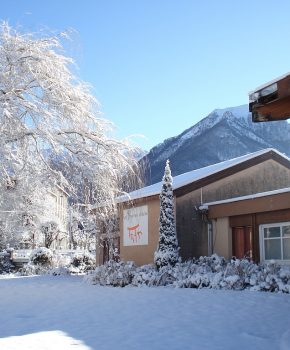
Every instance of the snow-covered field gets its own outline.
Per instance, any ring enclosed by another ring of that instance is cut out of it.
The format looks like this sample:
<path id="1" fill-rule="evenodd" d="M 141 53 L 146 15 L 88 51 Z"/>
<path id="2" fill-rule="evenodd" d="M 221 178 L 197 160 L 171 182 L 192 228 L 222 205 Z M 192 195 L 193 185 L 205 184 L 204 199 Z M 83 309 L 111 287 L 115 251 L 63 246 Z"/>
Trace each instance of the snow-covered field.
<path id="1" fill-rule="evenodd" d="M 243 291 L 227 291 L 163 288 L 136 288 L 132 287 L 120 288 L 94 286 L 87 283 L 79 276 L 58 277 L 50 276 L 7 278 L 0 276 L 0 350 L 6 350 L 39 350 L 52 349 L 56 350 L 121 349 L 156 349 L 160 350 L 181 349 L 251 349 L 260 350 L 271 349 L 290 350 L 290 295 Z"/>

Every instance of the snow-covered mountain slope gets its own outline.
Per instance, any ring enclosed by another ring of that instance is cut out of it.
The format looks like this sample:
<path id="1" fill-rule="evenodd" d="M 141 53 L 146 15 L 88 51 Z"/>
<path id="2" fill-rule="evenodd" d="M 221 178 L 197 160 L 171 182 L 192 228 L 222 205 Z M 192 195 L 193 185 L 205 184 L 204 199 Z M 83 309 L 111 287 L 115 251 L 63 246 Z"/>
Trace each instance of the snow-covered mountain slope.
<path id="1" fill-rule="evenodd" d="M 216 109 L 205 118 L 179 135 L 165 140 L 164 142 L 154 147 L 150 151 L 141 161 L 145 163 L 147 168 L 146 175 L 146 184 L 151 184 L 160 181 L 162 177 L 166 160 L 170 158 L 171 164 L 171 169 L 174 176 L 195 169 L 253 152 L 266 148 L 275 148 L 281 152 L 290 156 L 290 126 L 287 121 L 260 123 L 252 123 L 251 115 L 248 111 L 248 105 L 237 106 L 224 109 Z"/>

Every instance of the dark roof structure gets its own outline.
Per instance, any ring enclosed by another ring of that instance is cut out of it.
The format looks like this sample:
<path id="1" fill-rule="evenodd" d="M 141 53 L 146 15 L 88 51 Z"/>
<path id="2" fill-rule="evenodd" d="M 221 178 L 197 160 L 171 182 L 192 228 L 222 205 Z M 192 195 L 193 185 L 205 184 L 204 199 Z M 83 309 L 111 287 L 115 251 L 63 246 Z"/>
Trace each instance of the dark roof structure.
<path id="1" fill-rule="evenodd" d="M 253 91 L 249 93 L 249 110 L 252 114 L 252 122 L 258 122 L 273 121 L 284 120 L 290 118 L 290 72 L 269 82 L 264 84 Z"/>

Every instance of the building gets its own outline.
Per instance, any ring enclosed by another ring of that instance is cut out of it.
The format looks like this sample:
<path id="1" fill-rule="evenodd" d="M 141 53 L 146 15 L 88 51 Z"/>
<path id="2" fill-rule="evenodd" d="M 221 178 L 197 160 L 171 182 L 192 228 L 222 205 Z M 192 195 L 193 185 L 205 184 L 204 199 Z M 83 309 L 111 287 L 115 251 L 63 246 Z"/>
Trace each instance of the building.
<path id="1" fill-rule="evenodd" d="M 275 196 L 288 196 L 282 191 L 279 195 L 272 191 L 290 187 L 290 160 L 284 155 L 273 149 L 266 149 L 173 177 L 173 186 L 175 205 L 176 226 L 181 256 L 183 260 L 214 253 L 230 258 L 233 254 L 247 256 L 258 262 L 265 258 L 260 252 L 261 243 L 266 247 L 269 243 L 266 238 L 272 238 L 271 233 L 261 241 L 259 237 L 259 230 L 268 229 L 272 232 L 271 226 L 262 226 L 276 224 L 284 227 L 290 219 L 287 215 L 290 205 L 285 201 L 283 206 L 278 204 Z M 159 230 L 159 195 L 161 188 L 161 182 L 132 192 L 128 196 L 119 198 L 120 240 L 120 258 L 125 261 L 132 260 L 139 265 L 151 263 L 158 244 Z M 244 203 L 248 206 L 249 196 L 255 196 L 255 205 L 250 206 L 246 212 L 237 208 L 239 203 Z M 244 249 L 238 249 L 239 243 L 246 231 L 249 238 L 249 244 L 244 237 Z M 285 240 L 286 258 L 290 253 L 290 245 Z M 236 206 L 237 210 L 233 212 L 226 210 Z M 249 222 L 249 218 L 256 219 L 255 223 Z M 276 206 L 272 205 L 275 197 Z M 259 207 L 261 200 L 264 206 Z M 280 228 L 281 232 L 287 229 Z M 237 231 L 242 227 L 243 231 Z M 280 233 L 280 244 L 282 239 Z"/>
<path id="2" fill-rule="evenodd" d="M 252 122 L 263 122 L 290 119 L 290 72 L 282 76 L 264 84 L 260 86 L 253 91 L 249 93 L 249 109 L 252 114 Z"/>
<path id="3" fill-rule="evenodd" d="M 212 251 L 227 258 L 234 256 L 238 258 L 246 257 L 258 261 L 269 261 L 273 259 L 282 262 L 290 262 L 290 187 L 282 189 L 266 192 L 203 204 L 199 209 L 207 213 L 207 217 L 211 225 L 212 238 L 211 243 L 212 247 Z"/>

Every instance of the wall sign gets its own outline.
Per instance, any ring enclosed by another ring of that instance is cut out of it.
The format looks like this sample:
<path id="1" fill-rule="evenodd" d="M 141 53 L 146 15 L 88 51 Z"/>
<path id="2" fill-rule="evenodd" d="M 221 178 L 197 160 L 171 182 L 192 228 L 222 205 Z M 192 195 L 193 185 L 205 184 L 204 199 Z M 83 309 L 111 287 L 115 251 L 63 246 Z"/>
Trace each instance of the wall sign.
<path id="1" fill-rule="evenodd" d="M 123 210 L 123 242 L 124 246 L 129 246 L 148 245 L 148 207 L 146 204 L 145 206 L 141 206 L 129 209 Z"/>

